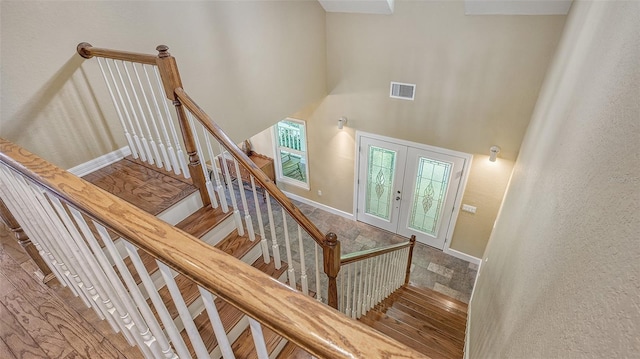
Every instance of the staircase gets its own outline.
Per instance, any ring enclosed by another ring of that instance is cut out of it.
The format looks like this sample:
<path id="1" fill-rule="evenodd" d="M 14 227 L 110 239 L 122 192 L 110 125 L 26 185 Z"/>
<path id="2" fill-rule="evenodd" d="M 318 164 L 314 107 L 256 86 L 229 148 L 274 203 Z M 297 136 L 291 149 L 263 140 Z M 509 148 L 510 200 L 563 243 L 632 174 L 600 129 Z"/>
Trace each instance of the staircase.
<path id="1" fill-rule="evenodd" d="M 409 285 L 398 290 L 363 316 L 359 320 L 386 335 L 418 351 L 435 358 L 462 358 L 463 354 L 467 313 L 467 304 L 451 298 L 433 290 L 415 287 Z"/>
<path id="2" fill-rule="evenodd" d="M 276 261 L 271 256 L 269 263 L 265 263 L 259 246 L 261 238 L 257 234 L 255 240 L 251 241 L 245 227 L 245 234 L 241 236 L 233 225 L 229 226 L 227 222 L 232 222 L 231 213 L 223 213 L 222 208 L 202 207 L 192 213 L 175 213 L 186 211 L 181 202 L 191 202 L 190 196 L 197 196 L 196 189 L 188 179 L 180 178 L 161 169 L 155 169 L 142 162 L 129 157 L 85 176 L 84 179 L 131 203 L 155 215 L 171 218 L 184 218 L 174 226 L 184 231 L 282 282 L 286 281 L 287 263 L 280 263 L 280 268 L 276 268 Z M 258 358 L 248 322 L 244 314 L 221 298 L 216 298 L 215 303 L 235 355 L 239 358 Z M 196 284 L 181 274 L 177 274 L 174 278 L 209 354 L 214 358 L 220 358 L 222 354 L 206 312 Z M 158 291 L 173 320 L 177 323 L 191 356 L 195 357 L 196 353 L 187 333 L 178 319 L 179 314 L 166 285 L 159 281 L 158 266 L 154 258 L 139 249 L 138 254 L 151 278 L 158 278 Z M 283 338 L 267 328 L 262 328 L 267 351 L 271 358 L 281 353 L 279 358 L 302 358 L 310 355 L 291 343 L 286 350 L 280 353 L 287 343 Z M 128 256 L 125 261 L 138 286 L 143 282 Z M 153 308 L 151 300 L 147 298 L 149 305 Z M 113 234 L 112 238 L 117 241 L 117 235 Z M 158 315 L 154 310 L 154 314 L 160 322 Z"/>

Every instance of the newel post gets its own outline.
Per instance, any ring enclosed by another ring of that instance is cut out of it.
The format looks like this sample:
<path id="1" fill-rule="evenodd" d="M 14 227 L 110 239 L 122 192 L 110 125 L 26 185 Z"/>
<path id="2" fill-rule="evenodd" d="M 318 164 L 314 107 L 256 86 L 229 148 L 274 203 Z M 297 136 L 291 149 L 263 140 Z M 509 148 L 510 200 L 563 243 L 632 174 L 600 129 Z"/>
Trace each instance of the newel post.
<path id="1" fill-rule="evenodd" d="M 168 51 L 167 45 L 160 45 L 155 49 L 159 52 L 156 61 L 167 98 L 171 100 L 176 109 L 178 121 L 180 126 L 186 152 L 189 158 L 189 170 L 193 183 L 199 190 L 204 207 L 210 205 L 210 198 L 207 192 L 205 175 L 201 165 L 195 142 L 193 133 L 189 124 L 185 110 L 175 93 L 175 89 L 182 88 L 181 80 L 175 59 Z"/>
<path id="2" fill-rule="evenodd" d="M 9 228 L 14 234 L 19 244 L 23 247 L 25 251 L 36 264 L 42 276 L 43 283 L 46 283 L 55 277 L 48 266 L 42 258 L 37 249 L 23 230 L 15 218 L 6 206 L 3 200 L 0 197 L 0 218 Z"/>
<path id="3" fill-rule="evenodd" d="M 406 286 L 409 284 L 411 267 L 413 253 L 415 245 L 416 239 L 415 235 L 412 235 L 410 239 L 409 253 L 408 255 L 406 268 L 406 272 L 404 285 Z"/>
<path id="4" fill-rule="evenodd" d="M 340 259 L 341 255 L 340 244 L 335 233 L 330 232 L 325 237 L 325 246 L 323 246 L 323 253 L 324 271 L 328 277 L 328 305 L 334 309 L 338 309 L 337 277 L 340 269 Z"/>

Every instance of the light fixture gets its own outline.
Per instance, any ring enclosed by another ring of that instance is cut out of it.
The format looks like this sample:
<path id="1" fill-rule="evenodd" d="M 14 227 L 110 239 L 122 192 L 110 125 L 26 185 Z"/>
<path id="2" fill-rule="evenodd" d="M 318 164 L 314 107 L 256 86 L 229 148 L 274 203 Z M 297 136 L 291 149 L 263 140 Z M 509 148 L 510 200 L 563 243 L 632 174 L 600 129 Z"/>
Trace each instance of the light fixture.
<path id="1" fill-rule="evenodd" d="M 338 123 L 338 129 L 343 129 L 344 126 L 347 122 L 347 118 L 344 116 L 343 116 L 339 118 Z"/>
<path id="2" fill-rule="evenodd" d="M 500 146 L 494 145 L 490 147 L 490 152 L 489 161 L 494 162 L 496 161 L 497 155 L 501 150 Z"/>

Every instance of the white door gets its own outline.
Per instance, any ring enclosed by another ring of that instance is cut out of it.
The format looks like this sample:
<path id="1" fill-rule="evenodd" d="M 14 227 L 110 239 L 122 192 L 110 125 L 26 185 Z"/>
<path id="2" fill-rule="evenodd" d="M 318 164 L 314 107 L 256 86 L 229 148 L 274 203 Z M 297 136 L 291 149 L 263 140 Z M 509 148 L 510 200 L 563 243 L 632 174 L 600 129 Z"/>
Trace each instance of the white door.
<path id="1" fill-rule="evenodd" d="M 400 212 L 400 202 L 404 177 L 406 153 L 406 146 L 401 145 L 366 137 L 361 137 L 360 148 L 360 156 L 358 208 L 357 218 L 358 220 L 395 233 L 397 229 Z"/>
<path id="2" fill-rule="evenodd" d="M 403 145 L 362 136 L 360 143 L 360 164 L 358 174 L 358 205 L 357 216 L 358 220 L 406 237 L 416 235 L 417 240 L 443 250 L 449 226 L 454 217 L 454 204 L 459 191 L 465 159 L 445 153 Z"/>

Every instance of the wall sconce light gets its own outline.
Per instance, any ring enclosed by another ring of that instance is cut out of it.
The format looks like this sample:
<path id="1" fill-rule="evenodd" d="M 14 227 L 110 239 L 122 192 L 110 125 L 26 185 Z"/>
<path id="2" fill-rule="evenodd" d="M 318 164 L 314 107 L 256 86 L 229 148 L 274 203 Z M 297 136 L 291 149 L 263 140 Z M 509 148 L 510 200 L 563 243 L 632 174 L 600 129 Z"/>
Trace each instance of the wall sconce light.
<path id="1" fill-rule="evenodd" d="M 496 161 L 497 155 L 501 150 L 501 149 L 499 146 L 495 145 L 490 147 L 490 152 L 489 161 L 494 162 Z"/>
<path id="2" fill-rule="evenodd" d="M 338 129 L 343 129 L 344 126 L 347 122 L 347 118 L 344 116 L 343 116 L 339 118 L 338 123 Z"/>

